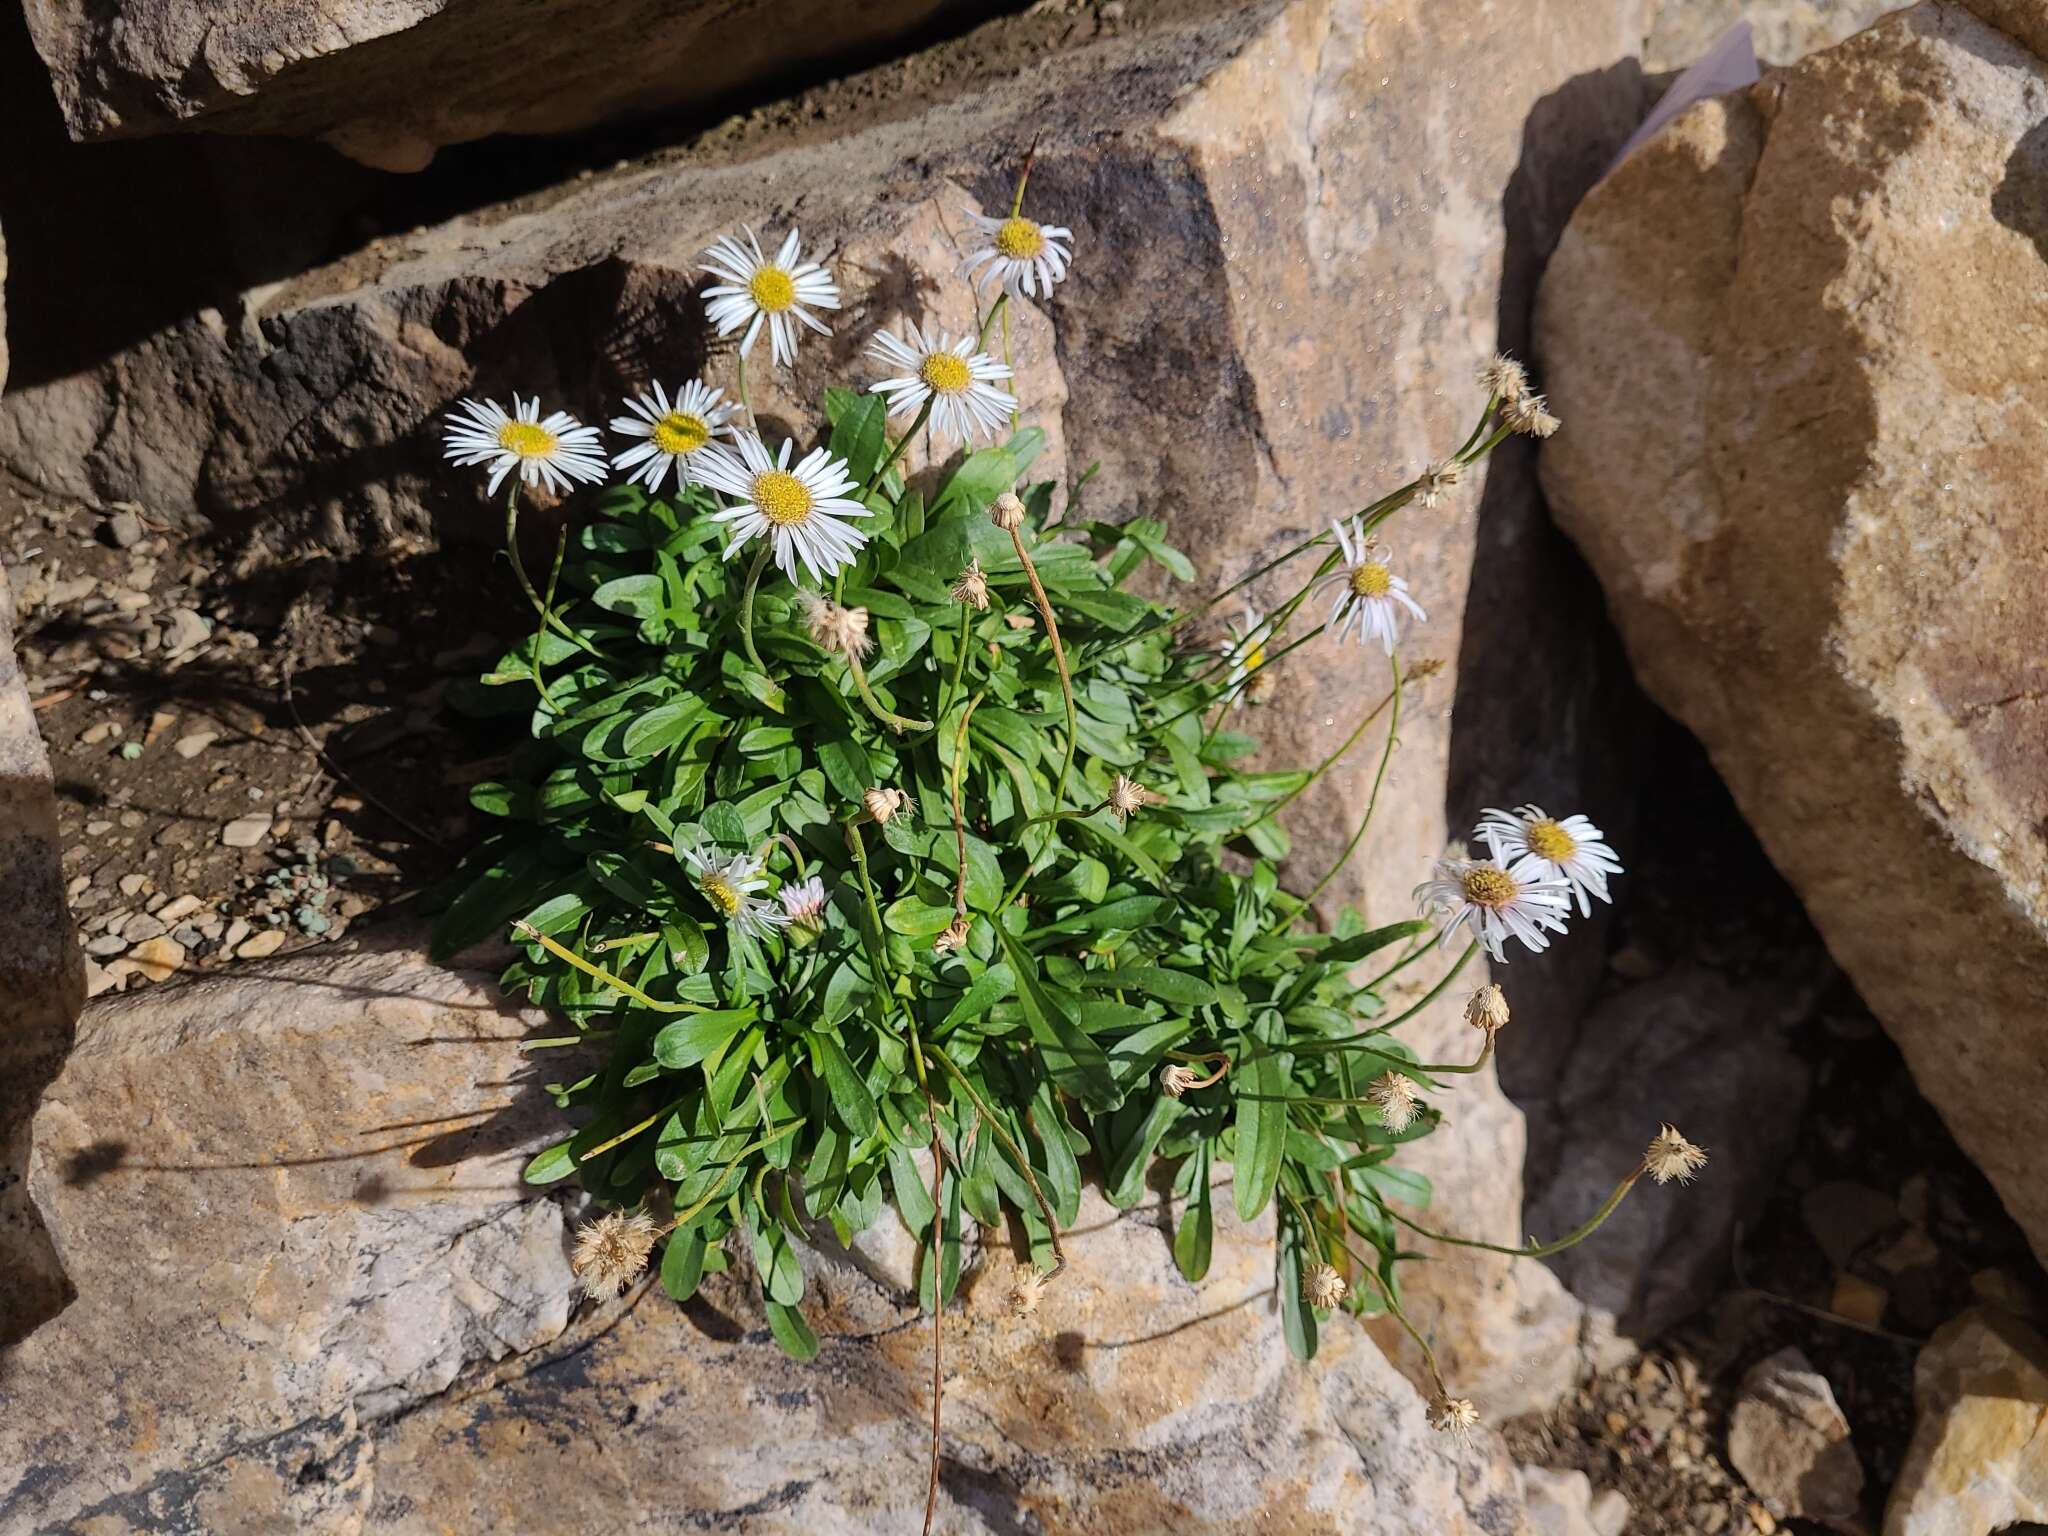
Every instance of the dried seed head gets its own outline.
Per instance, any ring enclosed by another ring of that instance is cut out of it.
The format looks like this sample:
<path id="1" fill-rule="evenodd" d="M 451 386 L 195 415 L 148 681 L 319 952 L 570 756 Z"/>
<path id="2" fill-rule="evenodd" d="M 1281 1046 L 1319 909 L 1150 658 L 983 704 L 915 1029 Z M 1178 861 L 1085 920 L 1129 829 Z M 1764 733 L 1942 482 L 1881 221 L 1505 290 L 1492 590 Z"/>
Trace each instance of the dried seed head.
<path id="1" fill-rule="evenodd" d="M 1347 1283 L 1334 1267 L 1324 1262 L 1315 1262 L 1304 1268 L 1301 1283 L 1301 1298 L 1313 1307 L 1322 1310 L 1331 1310 L 1342 1302 L 1348 1291 Z"/>
<path id="2" fill-rule="evenodd" d="M 1495 354 L 1480 371 L 1479 380 L 1481 387 L 1504 406 L 1520 401 L 1528 392 L 1529 384 L 1526 372 L 1520 363 L 1506 354 Z"/>
<path id="3" fill-rule="evenodd" d="M 1177 1064 L 1169 1064 L 1162 1069 L 1160 1076 L 1160 1090 L 1171 1098 L 1179 1099 L 1200 1080 L 1197 1074 L 1188 1067 Z"/>
<path id="4" fill-rule="evenodd" d="M 1675 1180 L 1683 1184 L 1690 1182 L 1708 1160 L 1706 1150 L 1689 1142 L 1674 1126 L 1663 1124 L 1657 1137 L 1650 1143 L 1645 1155 L 1643 1169 L 1660 1185 Z"/>
<path id="5" fill-rule="evenodd" d="M 1037 1313 L 1045 1290 L 1046 1276 L 1035 1267 L 1028 1267 L 1020 1272 L 1012 1287 L 1010 1299 L 1013 1316 L 1027 1321 Z"/>
<path id="6" fill-rule="evenodd" d="M 1473 992 L 1467 1000 L 1465 1015 L 1467 1023 L 1483 1031 L 1489 1040 L 1510 1021 L 1510 1010 L 1502 989 L 1498 984 L 1488 984 Z"/>
<path id="7" fill-rule="evenodd" d="M 963 569 L 950 590 L 950 595 L 954 601 L 967 604 L 978 611 L 987 609 L 989 599 L 986 576 L 976 560 L 970 560 L 969 564 Z"/>
<path id="8" fill-rule="evenodd" d="M 1025 507 L 1021 500 L 1011 491 L 1006 491 L 997 497 L 990 510 L 990 516 L 995 526 L 1005 531 L 1014 531 L 1022 527 L 1025 517 Z"/>
<path id="9" fill-rule="evenodd" d="M 1125 821 L 1145 807 L 1164 803 L 1165 797 L 1147 788 L 1127 776 L 1118 774 L 1108 797 L 1109 808 L 1120 821 Z"/>
<path id="10" fill-rule="evenodd" d="M 971 925 L 969 917 L 960 913 L 933 941 L 933 950 L 937 953 L 951 953 L 962 949 L 968 941 Z"/>
<path id="11" fill-rule="evenodd" d="M 1431 1429 L 1463 1439 L 1481 1422 L 1478 1412 L 1471 1400 L 1452 1397 L 1440 1390 L 1432 1395 L 1427 1410 L 1427 1419 Z"/>
<path id="12" fill-rule="evenodd" d="M 1457 485 L 1462 477 L 1463 466 L 1454 459 L 1446 459 L 1426 469 L 1417 480 L 1416 498 L 1424 508 L 1434 509 L 1445 494 Z"/>
<path id="13" fill-rule="evenodd" d="M 865 655 L 871 648 L 868 610 L 860 607 L 844 607 L 816 593 L 803 591 L 798 598 L 808 632 L 814 642 L 829 653 L 856 658 Z"/>
<path id="14" fill-rule="evenodd" d="M 904 792 L 893 787 L 882 786 L 868 789 L 862 794 L 863 805 L 868 816 L 876 823 L 886 823 L 903 809 L 907 802 L 907 797 Z"/>
<path id="15" fill-rule="evenodd" d="M 1545 397 L 1539 394 L 1529 394 L 1503 408 L 1502 419 L 1513 431 L 1541 439 L 1554 435 L 1561 425 L 1560 420 L 1548 411 Z"/>
<path id="16" fill-rule="evenodd" d="M 1397 1134 L 1404 1130 L 1414 1121 L 1417 1110 L 1417 1099 L 1414 1084 L 1408 1076 L 1389 1070 L 1373 1081 L 1367 1090 L 1367 1098 L 1379 1111 L 1385 1130 Z"/>
<path id="17" fill-rule="evenodd" d="M 598 1300 L 617 1296 L 645 1267 L 660 1230 L 654 1220 L 643 1212 L 628 1212 L 613 1210 L 597 1220 L 583 1223 L 577 1230 L 571 1258 L 572 1270 L 585 1292 Z"/>

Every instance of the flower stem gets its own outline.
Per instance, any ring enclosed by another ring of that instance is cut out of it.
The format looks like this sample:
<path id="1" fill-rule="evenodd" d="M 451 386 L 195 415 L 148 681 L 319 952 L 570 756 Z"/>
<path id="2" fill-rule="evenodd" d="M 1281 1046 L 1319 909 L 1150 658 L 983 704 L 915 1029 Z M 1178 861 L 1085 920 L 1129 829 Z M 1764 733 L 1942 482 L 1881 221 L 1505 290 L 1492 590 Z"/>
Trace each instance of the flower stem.
<path id="1" fill-rule="evenodd" d="M 602 657 L 604 653 L 553 613 L 549 604 L 535 588 L 526 571 L 519 552 L 517 533 L 518 504 L 521 482 L 514 478 L 508 495 L 505 528 L 505 543 L 510 562 L 518 583 L 546 627 L 552 628 L 590 655 Z"/>
<path id="2" fill-rule="evenodd" d="M 873 694 L 863 665 L 858 655 L 850 651 L 846 655 L 848 669 L 860 696 L 871 713 L 892 732 L 899 734 L 909 730 L 928 730 L 933 728 L 933 722 L 900 716 L 884 707 Z"/>
<path id="3" fill-rule="evenodd" d="M 709 1011 L 701 1004 L 664 1001 L 653 998 L 622 979 L 584 959 L 522 919 L 511 923 L 513 930 L 529 941 L 538 943 L 547 951 L 580 971 L 604 983 L 644 1006 L 658 1012 L 671 1013 L 699 1013 Z"/>
<path id="4" fill-rule="evenodd" d="M 956 916 L 966 915 L 967 850 L 962 793 L 962 782 L 967 755 L 967 741 L 968 727 L 972 714 L 984 695 L 985 690 L 975 694 L 968 704 L 956 728 L 955 753 L 951 777 L 951 798 L 957 853 L 957 867 L 954 909 Z"/>
<path id="5" fill-rule="evenodd" d="M 1071 676 L 1055 615 L 1037 571 L 1026 548 L 1019 528 L 1011 528 L 1010 532 L 1015 552 L 1028 578 L 1037 608 L 1045 628 L 1060 681 L 1067 728 L 1062 764 L 1054 787 L 1052 802 L 1055 809 L 1059 808 L 1071 772 L 1077 741 L 1077 715 Z M 1005 908 L 1013 901 L 1036 865 L 1037 858 L 1029 858 L 1001 905 Z M 1053 840 L 1049 833 L 1047 845 Z"/>
<path id="6" fill-rule="evenodd" d="M 1639 1165 L 1625 1176 L 1589 1220 L 1563 1237 L 1548 1243 L 1533 1243 L 1518 1247 L 1500 1245 L 1428 1229 L 1402 1215 L 1375 1197 L 1375 1201 L 1388 1216 L 1422 1236 L 1442 1242 L 1516 1257 L 1541 1258 L 1571 1247 L 1591 1236 L 1613 1213 L 1642 1176 L 1644 1169 Z"/>
<path id="7" fill-rule="evenodd" d="M 1398 656 L 1389 656 L 1392 679 L 1390 693 L 1391 711 L 1387 736 L 1366 809 L 1354 834 L 1337 859 L 1301 902 L 1299 907 L 1276 924 L 1269 932 L 1283 931 L 1295 918 L 1309 911 L 1316 900 L 1348 862 L 1361 843 L 1372 821 L 1386 772 L 1397 741 L 1402 685 Z"/>
<path id="8" fill-rule="evenodd" d="M 1371 724 L 1397 695 L 1391 690 L 1362 718 L 1357 726 L 1341 745 L 1321 762 L 1302 783 L 1265 809 L 1260 815 L 1240 830 L 1240 834 L 1276 815 L 1311 787 L 1332 767 L 1350 751 Z"/>
<path id="9" fill-rule="evenodd" d="M 883 478 L 929 419 L 936 397 L 928 394 L 910 425 L 888 450 L 859 492 L 858 499 L 863 505 L 882 482 Z"/>
<path id="10" fill-rule="evenodd" d="M 744 586 L 739 615 L 740 631 L 744 650 L 755 671 L 766 676 L 766 668 L 757 651 L 753 636 L 753 619 L 756 590 L 770 553 L 770 545 L 764 540 L 760 545 L 750 567 Z"/>
<path id="11" fill-rule="evenodd" d="M 1478 950 L 1477 940 L 1469 943 L 1458 959 L 1433 988 L 1414 1004 L 1386 1023 L 1356 1034 L 1334 1040 L 1291 1044 L 1286 1048 L 1294 1055 L 1318 1054 L 1326 1051 L 1372 1050 L 1366 1042 L 1390 1032 L 1416 1015 L 1441 996 Z"/>

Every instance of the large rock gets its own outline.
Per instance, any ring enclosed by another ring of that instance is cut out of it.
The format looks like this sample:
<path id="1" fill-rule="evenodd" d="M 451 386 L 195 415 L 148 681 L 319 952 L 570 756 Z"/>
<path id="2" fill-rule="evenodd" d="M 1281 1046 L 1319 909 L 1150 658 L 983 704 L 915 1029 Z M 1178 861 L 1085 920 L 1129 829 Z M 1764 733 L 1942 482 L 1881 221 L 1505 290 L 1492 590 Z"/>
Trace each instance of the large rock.
<path id="1" fill-rule="evenodd" d="M 36 1113 L 26 1185 L 78 1297 L 0 1360 L 0 1530 L 17 1533 L 101 1520 L 92 1530 L 308 1528 L 343 1478 L 298 1475 L 307 1464 L 325 1465 L 361 1421 L 445 1389 L 466 1363 L 529 1350 L 559 1335 L 569 1316 L 570 1284 L 562 1210 L 520 1183 L 522 1161 L 554 1132 L 557 1114 L 516 1045 L 537 1018 L 500 1003 L 488 978 L 444 970 L 402 950 L 304 961 L 96 1003 L 81 1021 L 77 1046 Z M 269 1517 L 238 1526 L 224 1512 L 260 1481 Z"/>
<path id="2" fill-rule="evenodd" d="M 1996 1531 L 2048 1523 L 2048 1340 L 2010 1315 L 1977 1309 L 1946 1325 L 1924 1346 L 1914 1369 L 1916 1425 L 1885 1512 L 1884 1536 L 1987 1536 Z"/>
<path id="3" fill-rule="evenodd" d="M 71 133 L 81 139 L 155 133 L 195 126 L 231 133 L 320 136 L 353 156 L 386 169 L 417 170 L 441 146 L 499 133 L 561 133 L 620 115 L 711 104 L 895 42 L 931 20 L 987 12 L 987 0 L 871 0 L 853 7 L 826 0 L 695 0 L 663 4 L 648 0 L 558 0 L 540 8 L 513 0 L 340 0 L 234 0 L 115 0 L 30 0 L 26 15 Z"/>
<path id="4" fill-rule="evenodd" d="M 14 609 L 7 574 L 0 568 L 0 998 L 5 1000 L 0 1016 L 0 1348 L 13 1341 L 59 1307 L 65 1298 L 62 1270 L 25 1189 L 30 1123 L 38 1096 L 59 1069 L 84 997 L 84 968 L 63 894 L 56 808 L 49 762 L 13 649 Z"/>
<path id="5" fill-rule="evenodd" d="M 802 425 L 820 385 L 874 377 L 859 352 L 875 328 L 917 315 L 960 323 L 967 311 L 953 268 L 966 211 L 999 204 L 1035 135 L 1031 209 L 1076 229 L 1076 268 L 1045 314 L 1018 314 L 1026 412 L 1052 439 L 1042 466 L 1102 466 L 1085 491 L 1093 513 L 1163 515 L 1213 586 L 1236 577 L 1455 446 L 1478 404 L 1470 377 L 1493 345 L 1505 291 L 1522 313 L 1543 233 L 1504 259 L 1506 206 L 1535 208 L 1528 227 L 1549 230 L 1634 121 L 1641 0 L 1552 0 L 1508 30 L 1489 5 L 1263 0 L 1239 7 L 1156 7 L 1142 26 L 936 105 L 880 98 L 849 135 L 829 142 L 726 139 L 747 151 L 719 164 L 672 156 L 416 232 L 180 322 L 80 374 L 38 383 L 0 402 L 0 462 L 62 496 L 142 500 L 156 515 L 249 536 L 274 554 L 318 543 L 358 553 L 441 533 L 485 538 L 494 519 L 475 481 L 439 464 L 437 414 L 466 392 L 538 391 L 594 420 L 610 416 L 624 387 L 706 366 L 696 253 L 734 224 L 799 225 L 838 272 L 847 300 L 830 341 L 811 340 L 792 379 L 754 381 L 769 416 Z M 1415 1281 L 1431 1331 L 1447 1343 L 1460 1383 L 1496 1413 L 1537 1406 L 1577 1369 L 1577 1311 L 1541 1268 L 1477 1257 L 1421 1268 Z M 1382 922 L 1411 912 L 1408 893 L 1453 830 L 1444 819 L 1453 679 L 1413 699 L 1367 855 L 1330 891 Z M 1414 1154 L 1440 1190 L 1434 1220 L 1496 1238 L 1520 1232 L 1521 1120 L 1488 1075 L 1460 1081 L 1449 1127 Z M 1510 617 L 1464 613 L 1480 485 L 1471 483 L 1448 505 L 1393 526 L 1394 551 L 1430 616 L 1410 651 L 1455 661 L 1467 632 L 1510 633 Z M 1320 646 L 1297 657 L 1278 703 L 1248 717 L 1281 762 L 1314 761 L 1339 742 L 1379 689 L 1368 657 Z M 1372 765 L 1362 758 L 1333 773 L 1290 812 L 1304 884 L 1348 837 L 1364 802 Z M 1414 1035 L 1424 1054 L 1468 1052 L 1470 1037 L 1447 1004 Z M 1455 81 L 1458 132 L 1441 126 Z M 1257 594 L 1270 603 L 1288 589 L 1270 577 Z"/>
<path id="6" fill-rule="evenodd" d="M 1963 1147 L 1982 1166 L 2040 1254 L 2048 1255 L 2048 1191 L 2036 1156 L 2048 1126 L 2048 776 L 2040 750 L 2048 685 L 2038 597 L 2048 574 L 2048 334 L 2038 320 L 2048 273 L 2048 27 L 2037 4 L 1978 0 L 1982 15 L 2032 29 L 2024 38 L 1939 0 L 1906 11 L 1744 93 L 1694 108 L 1588 197 L 1559 247 L 1538 303 L 1538 345 L 1554 404 L 1572 428 L 1546 446 L 1542 473 L 1558 517 L 1594 564 L 1643 683 L 1702 739 L 1752 824 Z"/>
<path id="7" fill-rule="evenodd" d="M 516 1043 L 539 1018 L 496 1003 L 489 982 L 395 950 L 291 962 L 96 1005 L 37 1118 L 29 1185 L 80 1294 L 0 1367 L 0 1530 L 408 1532 L 698 1527 L 810 1533 L 912 1528 L 925 1500 L 931 1333 L 908 1296 L 904 1233 L 859 1264 L 816 1251 L 804 1257 L 822 1357 L 794 1363 L 773 1344 L 745 1263 L 686 1308 L 643 1290 L 565 1330 L 572 1296 L 562 1206 L 519 1183 L 521 1161 L 554 1131 L 555 1111 Z M 1490 1430 L 1463 1444 L 1426 1428 L 1421 1399 L 1355 1326 L 1332 1327 L 1319 1361 L 1299 1365 L 1278 1342 L 1270 1218 L 1249 1231 L 1221 1216 L 1210 1274 L 1199 1287 L 1180 1279 L 1153 1211 L 1117 1215 L 1091 1195 L 1068 1245 L 1074 1262 L 1028 1325 L 1007 1313 L 1015 1262 L 1005 1248 L 986 1254 L 946 1327 L 945 1531 L 1235 1530 L 1280 1507 L 1306 1532 L 1505 1536 L 1527 1533 L 1515 1470 Z"/>

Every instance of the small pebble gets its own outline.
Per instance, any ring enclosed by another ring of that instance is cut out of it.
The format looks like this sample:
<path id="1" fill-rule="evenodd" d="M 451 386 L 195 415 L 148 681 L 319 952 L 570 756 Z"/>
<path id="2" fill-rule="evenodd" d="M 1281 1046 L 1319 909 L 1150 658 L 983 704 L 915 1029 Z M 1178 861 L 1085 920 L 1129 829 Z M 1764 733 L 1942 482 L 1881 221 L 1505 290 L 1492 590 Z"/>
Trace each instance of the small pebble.
<path id="1" fill-rule="evenodd" d="M 236 916 L 227 926 L 221 940 L 222 947 L 232 951 L 252 932 L 252 925 L 244 918 Z"/>
<path id="2" fill-rule="evenodd" d="M 273 954 L 284 945 L 286 933 L 280 928 L 257 933 L 235 948 L 234 953 L 238 959 L 259 959 Z"/>
<path id="3" fill-rule="evenodd" d="M 99 958 L 108 958 L 125 953 L 128 947 L 128 941 L 116 934 L 101 934 L 87 941 L 84 947 L 88 956 Z"/>
<path id="4" fill-rule="evenodd" d="M 268 812 L 256 812 L 236 819 L 226 824 L 221 831 L 221 841 L 225 846 L 235 848 L 252 848 L 260 845 L 271 831 L 272 818 Z"/>
<path id="5" fill-rule="evenodd" d="M 104 721 L 87 728 L 77 739 L 81 745 L 90 746 L 97 745 L 110 739 L 120 731 L 118 722 Z"/>
<path id="6" fill-rule="evenodd" d="M 174 744 L 174 750 L 180 758 L 189 759 L 197 756 L 218 739 L 218 733 L 211 731 L 197 731 L 178 738 Z"/>
<path id="7" fill-rule="evenodd" d="M 167 936 L 160 936 L 149 940 L 130 951 L 124 963 L 132 966 L 150 982 L 162 981 L 182 968 L 186 957 L 185 948 Z"/>
<path id="8" fill-rule="evenodd" d="M 144 536 L 144 528 L 140 518 L 133 511 L 116 511 L 106 521 L 105 528 L 109 542 L 115 547 L 125 549 L 136 545 Z"/>
<path id="9" fill-rule="evenodd" d="M 121 929 L 122 937 L 132 944 L 155 940 L 168 932 L 168 925 L 155 915 L 142 913 L 130 917 Z"/>
<path id="10" fill-rule="evenodd" d="M 130 897 L 140 895 L 149 884 L 149 877 L 144 873 L 136 872 L 122 876 L 119 882 L 119 888 L 122 895 Z"/>
<path id="11" fill-rule="evenodd" d="M 162 920 L 168 923 L 177 923 L 198 911 L 204 904 L 199 896 L 188 893 L 174 898 L 158 909 L 156 915 Z"/>

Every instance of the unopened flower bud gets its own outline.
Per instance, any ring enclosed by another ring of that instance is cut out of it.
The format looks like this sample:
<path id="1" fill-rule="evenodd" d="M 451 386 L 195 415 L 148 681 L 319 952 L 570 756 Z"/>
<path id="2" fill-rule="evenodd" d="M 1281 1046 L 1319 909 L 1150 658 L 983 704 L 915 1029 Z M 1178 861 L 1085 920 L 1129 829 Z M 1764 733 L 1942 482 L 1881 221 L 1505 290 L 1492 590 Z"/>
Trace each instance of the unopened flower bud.
<path id="1" fill-rule="evenodd" d="M 878 824 L 885 823 L 902 810 L 907 802 L 907 796 L 899 789 L 884 786 L 867 789 L 862 797 L 864 807 L 869 817 Z"/>
<path id="2" fill-rule="evenodd" d="M 990 516 L 995 526 L 1005 531 L 1014 531 L 1022 527 L 1025 517 L 1024 503 L 1011 491 L 1006 491 L 997 497 L 990 510 Z"/>
<path id="3" fill-rule="evenodd" d="M 1446 459 L 1426 469 L 1417 479 L 1416 500 L 1425 508 L 1432 509 L 1436 507 L 1444 495 L 1458 484 L 1462 476 L 1463 466 L 1454 459 Z"/>
<path id="4" fill-rule="evenodd" d="M 962 949 L 967 942 L 971 925 L 969 917 L 961 913 L 932 941 L 934 953 L 951 953 Z"/>
<path id="5" fill-rule="evenodd" d="M 1164 803 L 1164 797 L 1126 776 L 1118 774 L 1108 797 L 1109 810 L 1122 822 L 1147 806 Z"/>
<path id="6" fill-rule="evenodd" d="M 1383 1126 L 1389 1133 L 1399 1134 L 1415 1120 L 1417 1109 L 1416 1091 L 1412 1080 L 1403 1074 L 1389 1070 L 1373 1081 L 1367 1089 L 1366 1097 L 1379 1111 Z"/>
<path id="7" fill-rule="evenodd" d="M 1021 1320 L 1033 1318 L 1038 1310 L 1044 1294 L 1046 1278 L 1035 1266 L 1025 1268 L 1019 1275 L 1013 1285 L 1010 1296 L 1011 1308 L 1014 1316 Z"/>
<path id="8" fill-rule="evenodd" d="M 1199 1081 L 1198 1075 L 1188 1067 L 1178 1064 L 1169 1064 L 1162 1069 L 1160 1076 L 1160 1090 L 1171 1098 L 1179 1099 Z"/>
<path id="9" fill-rule="evenodd" d="M 950 590 L 950 595 L 954 601 L 966 604 L 979 611 L 987 608 L 989 599 L 986 576 L 976 560 L 971 560 L 962 571 Z"/>
<path id="10" fill-rule="evenodd" d="M 1338 1307 L 1348 1292 L 1348 1285 L 1337 1269 L 1327 1263 L 1317 1262 L 1309 1265 L 1303 1270 L 1301 1282 L 1301 1298 L 1315 1309 L 1328 1310 Z"/>
<path id="11" fill-rule="evenodd" d="M 660 1234 L 655 1221 L 643 1212 L 614 1211 L 578 1227 L 571 1255 L 572 1272 L 587 1293 L 598 1300 L 617 1296 L 645 1267 L 654 1244 Z"/>
<path id="12" fill-rule="evenodd" d="M 1675 1180 L 1683 1184 L 1690 1182 L 1708 1160 L 1706 1150 L 1691 1143 L 1674 1127 L 1667 1123 L 1662 1125 L 1659 1135 L 1650 1143 L 1645 1155 L 1643 1169 L 1660 1185 Z"/>
<path id="13" fill-rule="evenodd" d="M 1467 1000 L 1465 1017 L 1468 1024 L 1483 1031 L 1489 1040 L 1510 1021 L 1510 1010 L 1502 988 L 1497 984 L 1488 984 L 1473 992 Z"/>

